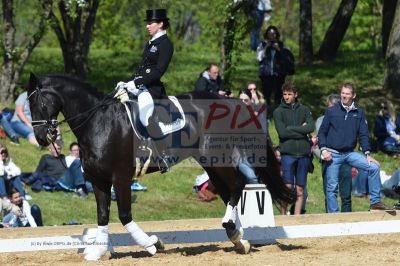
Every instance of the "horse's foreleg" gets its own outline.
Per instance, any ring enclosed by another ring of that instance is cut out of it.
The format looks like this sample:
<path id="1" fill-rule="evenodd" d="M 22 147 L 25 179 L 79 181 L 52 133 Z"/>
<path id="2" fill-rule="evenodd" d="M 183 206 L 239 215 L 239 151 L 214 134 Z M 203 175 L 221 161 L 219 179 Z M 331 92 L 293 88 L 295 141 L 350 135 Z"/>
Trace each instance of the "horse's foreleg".
<path id="1" fill-rule="evenodd" d="M 131 180 L 128 178 L 124 178 L 120 176 L 117 180 L 115 178 L 114 187 L 116 193 L 119 217 L 126 230 L 128 231 L 135 242 L 139 245 L 143 247 L 152 255 L 153 255 L 157 252 L 157 248 L 163 249 L 163 245 L 161 241 L 156 235 L 149 236 L 132 220 L 131 205 L 131 192 L 130 188 L 131 184 Z"/>
<path id="2" fill-rule="evenodd" d="M 110 210 L 111 196 L 111 183 L 104 181 L 100 184 L 96 178 L 96 182 L 93 183 L 93 187 L 97 205 L 98 226 L 96 235 L 96 239 L 92 245 L 85 249 L 86 256 L 85 257 L 86 260 L 99 260 L 102 256 L 106 254 L 108 246 L 109 240 L 109 236 L 108 227 Z"/>

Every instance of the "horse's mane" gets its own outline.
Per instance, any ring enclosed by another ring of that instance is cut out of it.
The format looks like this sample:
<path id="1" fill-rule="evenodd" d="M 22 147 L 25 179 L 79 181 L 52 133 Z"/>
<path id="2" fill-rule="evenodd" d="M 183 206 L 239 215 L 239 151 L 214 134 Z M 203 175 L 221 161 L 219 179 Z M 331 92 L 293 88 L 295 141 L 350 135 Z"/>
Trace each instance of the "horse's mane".
<path id="1" fill-rule="evenodd" d="M 76 77 L 69 74 L 55 73 L 51 73 L 53 74 L 46 74 L 41 77 L 43 81 L 44 80 L 48 77 L 50 79 L 53 84 L 54 80 L 58 80 L 61 84 L 63 82 L 71 84 L 75 87 L 77 87 L 81 90 L 83 90 L 97 98 L 102 98 L 104 97 L 104 93 L 100 91 L 95 87 L 94 87 L 88 83 Z"/>

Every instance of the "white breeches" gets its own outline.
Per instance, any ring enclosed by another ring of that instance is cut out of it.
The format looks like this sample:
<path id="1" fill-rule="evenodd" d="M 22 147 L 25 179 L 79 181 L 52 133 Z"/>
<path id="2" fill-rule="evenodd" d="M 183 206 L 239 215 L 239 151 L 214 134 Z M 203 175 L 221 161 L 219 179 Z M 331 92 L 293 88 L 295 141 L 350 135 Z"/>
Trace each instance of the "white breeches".
<path id="1" fill-rule="evenodd" d="M 149 119 L 152 115 L 154 110 L 154 103 L 153 99 L 151 95 L 148 91 L 143 91 L 138 95 L 139 115 L 140 120 L 142 124 L 146 127 L 149 125 Z"/>

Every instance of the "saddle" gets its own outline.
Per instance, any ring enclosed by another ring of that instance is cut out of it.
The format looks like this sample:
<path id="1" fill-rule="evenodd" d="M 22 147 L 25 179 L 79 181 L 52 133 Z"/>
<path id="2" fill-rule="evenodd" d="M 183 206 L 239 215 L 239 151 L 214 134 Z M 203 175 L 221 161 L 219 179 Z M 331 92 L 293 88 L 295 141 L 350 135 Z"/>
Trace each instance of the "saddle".
<path id="1" fill-rule="evenodd" d="M 149 167 L 158 167 L 162 173 L 167 171 L 168 169 L 163 168 L 160 163 L 160 160 L 165 160 L 164 155 L 160 153 L 157 144 L 157 140 L 151 137 L 146 127 L 142 125 L 139 116 L 139 109 L 137 99 L 133 99 L 124 104 L 133 129 L 135 134 L 140 141 L 135 157 L 135 166 L 136 166 L 134 178 L 141 177 L 146 173 Z M 186 122 L 185 116 L 181 105 L 175 96 L 169 96 L 168 99 L 156 100 L 154 101 L 155 108 L 152 117 L 153 123 L 156 123 L 159 128 L 161 136 L 157 136 L 157 138 L 164 138 L 171 133 L 179 131 L 185 126 Z M 166 161 L 163 165 L 169 165 Z M 159 160 L 156 158 L 162 158 Z"/>

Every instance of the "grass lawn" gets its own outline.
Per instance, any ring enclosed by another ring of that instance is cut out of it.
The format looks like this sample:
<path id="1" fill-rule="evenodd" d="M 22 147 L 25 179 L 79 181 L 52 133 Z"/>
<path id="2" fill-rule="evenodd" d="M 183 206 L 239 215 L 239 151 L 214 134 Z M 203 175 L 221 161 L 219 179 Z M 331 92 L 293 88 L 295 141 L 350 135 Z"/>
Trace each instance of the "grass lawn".
<path id="1" fill-rule="evenodd" d="M 373 53 L 347 52 L 340 55 L 334 63 L 327 65 L 317 63 L 306 66 L 298 66 L 294 76 L 289 77 L 299 88 L 301 102 L 310 106 L 315 120 L 323 112 L 327 95 L 337 91 L 344 81 L 354 82 L 359 88 L 358 97 L 360 105 L 366 109 L 371 131 L 373 123 L 373 119 L 379 108 L 378 104 L 379 98 L 388 95 L 381 88 L 383 76 L 383 61 Z M 149 175 L 140 180 L 141 184 L 148 186 L 148 192 L 136 192 L 137 200 L 132 206 L 134 219 L 138 221 L 214 217 L 222 217 L 225 209 L 221 200 L 208 203 L 200 202 L 191 190 L 195 177 L 203 171 L 199 166 L 187 161 L 173 167 L 171 172 L 162 175 L 157 173 Z M 93 194 L 86 200 L 75 198 L 72 193 L 56 192 L 30 192 L 33 198 L 30 204 L 37 204 L 41 207 L 45 225 L 60 225 L 72 220 L 82 223 L 96 223 L 96 206 Z M 107 91 L 112 90 L 117 81 L 125 79 L 134 71 L 139 59 L 139 54 L 130 52 L 91 51 L 89 81 L 100 89 Z M 178 94 L 192 90 L 199 74 L 209 62 L 218 62 L 218 55 L 211 53 L 191 53 L 177 52 L 164 80 L 169 94 Z M 37 74 L 62 71 L 61 55 L 58 50 L 37 49 L 26 68 L 24 79 L 28 77 L 30 70 Z M 8 146 L 11 156 L 24 172 L 33 172 L 41 155 L 47 153 L 47 150 L 40 151 L 25 140 L 21 140 L 21 146 L 11 146 L 6 139 L 0 141 Z M 308 187 L 309 197 L 307 205 L 307 213 L 324 213 L 324 199 L 320 166 L 314 159 L 315 171 L 308 176 Z M 253 53 L 241 54 L 233 79 L 233 90 L 235 94 L 250 80 L 257 80 L 257 66 Z M 373 154 L 381 163 L 383 170 L 390 174 L 398 167 L 399 161 L 381 153 Z M 65 125 L 62 129 L 65 145 L 62 152 L 68 155 L 68 145 L 76 139 Z M 353 211 L 366 211 L 369 207 L 369 200 L 353 198 Z M 115 201 L 111 207 L 111 222 L 119 222 Z M 274 143 L 278 143 L 275 128 L 270 123 L 270 133 Z M 393 205 L 394 200 L 384 199 L 384 204 Z"/>

